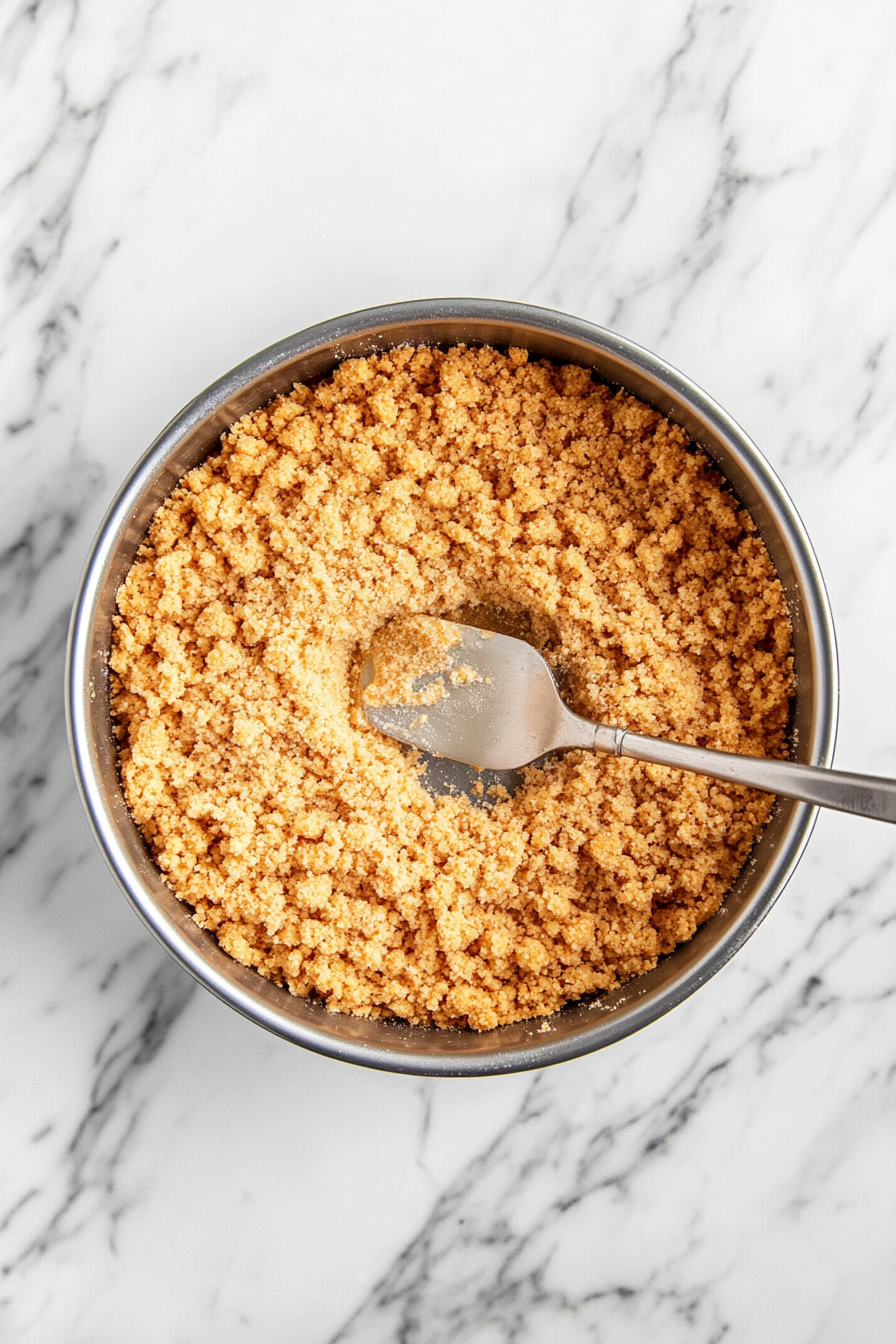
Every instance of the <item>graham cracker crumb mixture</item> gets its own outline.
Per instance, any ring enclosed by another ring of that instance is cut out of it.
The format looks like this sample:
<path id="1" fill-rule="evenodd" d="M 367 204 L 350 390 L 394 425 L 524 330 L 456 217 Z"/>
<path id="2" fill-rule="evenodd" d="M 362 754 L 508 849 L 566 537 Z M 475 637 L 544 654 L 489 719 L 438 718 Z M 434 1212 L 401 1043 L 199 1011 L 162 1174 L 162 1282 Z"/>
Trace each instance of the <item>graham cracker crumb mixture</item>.
<path id="1" fill-rule="evenodd" d="M 450 649 L 460 642 L 460 634 L 449 625 L 433 617 L 417 615 L 390 621 L 376 632 L 371 643 L 370 658 L 374 676 L 363 690 L 362 701 L 370 706 L 405 705 L 433 705 L 444 696 L 444 681 L 439 675 L 418 690 L 414 690 L 414 683 L 420 677 L 440 673 L 449 669 L 451 662 Z M 470 681 L 476 675 L 471 668 L 457 668 L 448 673 L 453 682 Z"/>
<path id="2" fill-rule="evenodd" d="M 525 350 L 407 348 L 345 363 L 315 388 L 300 386 L 232 426 L 216 454 L 188 474 L 158 513 L 120 593 L 111 667 L 126 799 L 171 887 L 233 957 L 301 996 L 318 995 L 335 1011 L 481 1029 L 553 1012 L 567 1001 L 644 973 L 718 908 L 770 813 L 769 796 L 666 768 L 576 751 L 526 772 L 522 788 L 488 808 L 461 796 L 429 796 L 414 758 L 368 725 L 359 705 L 357 671 L 380 626 L 402 615 L 450 616 L 485 603 L 524 623 L 533 642 L 559 671 L 570 707 L 587 717 L 688 743 L 755 754 L 782 755 L 791 686 L 790 630 L 783 592 L 752 522 L 683 432 L 632 397 L 596 384 L 585 369 L 529 362 Z"/>

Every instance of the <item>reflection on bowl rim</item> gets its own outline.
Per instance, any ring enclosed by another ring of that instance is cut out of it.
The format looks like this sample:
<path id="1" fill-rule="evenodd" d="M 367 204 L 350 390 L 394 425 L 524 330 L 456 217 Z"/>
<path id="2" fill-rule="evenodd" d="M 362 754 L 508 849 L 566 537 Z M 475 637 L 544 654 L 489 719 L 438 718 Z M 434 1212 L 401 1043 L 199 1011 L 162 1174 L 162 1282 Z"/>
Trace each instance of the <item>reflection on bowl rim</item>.
<path id="1" fill-rule="evenodd" d="M 66 671 L 66 702 L 70 744 L 82 800 L 104 857 L 137 913 L 178 962 L 218 997 L 263 1027 L 297 1044 L 348 1062 L 398 1072 L 448 1076 L 485 1075 L 539 1068 L 593 1051 L 635 1032 L 676 1006 L 719 970 L 757 927 L 789 879 L 808 841 L 818 809 L 782 799 L 719 912 L 651 971 L 612 992 L 569 1004 L 558 1015 L 476 1033 L 330 1014 L 321 1003 L 296 997 L 231 959 L 166 885 L 125 805 L 118 777 L 108 700 L 108 654 L 115 595 L 155 511 L 186 471 L 216 447 L 220 434 L 241 415 L 301 381 L 327 373 L 340 359 L 408 343 L 518 345 L 543 358 L 589 366 L 602 381 L 625 388 L 683 427 L 719 468 L 755 520 L 782 581 L 793 621 L 796 691 L 793 754 L 797 759 L 829 766 L 837 728 L 837 655 L 830 609 L 818 565 L 801 521 L 776 475 L 743 430 L 695 384 L 656 356 L 622 337 L 556 310 L 483 299 L 442 299 L 396 304 L 352 313 L 301 331 L 246 360 L 191 401 L 158 436 L 122 485 L 93 542 L 73 610 Z"/>

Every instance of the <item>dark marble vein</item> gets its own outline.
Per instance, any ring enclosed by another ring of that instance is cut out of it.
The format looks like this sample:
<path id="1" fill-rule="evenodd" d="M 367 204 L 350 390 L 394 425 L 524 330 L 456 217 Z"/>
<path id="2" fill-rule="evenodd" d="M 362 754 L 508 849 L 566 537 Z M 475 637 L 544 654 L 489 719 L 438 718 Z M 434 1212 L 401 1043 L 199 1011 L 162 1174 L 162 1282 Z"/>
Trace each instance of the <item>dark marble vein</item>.
<path id="1" fill-rule="evenodd" d="M 723 256 L 732 217 L 743 209 L 745 200 L 797 170 L 791 166 L 779 173 L 759 174 L 742 167 L 738 138 L 731 112 L 735 90 L 754 56 L 747 29 L 755 25 L 755 16 L 746 16 L 730 5 L 692 4 L 681 20 L 681 33 L 672 52 L 639 81 L 646 89 L 635 106 L 622 105 L 600 129 L 564 205 L 562 225 L 544 268 L 528 290 L 562 306 L 582 309 L 599 296 L 602 318 L 611 328 L 624 324 L 635 302 L 659 288 L 666 292 L 665 317 L 654 338 L 666 336 L 678 320 L 682 307 Z M 683 137 L 690 133 L 689 115 L 699 101 L 717 162 L 705 200 L 695 202 L 690 233 L 672 236 L 653 261 L 647 257 L 634 268 L 619 264 L 617 254 L 625 250 L 625 228 L 640 209 L 643 182 L 654 174 L 660 133 L 680 122 Z M 644 123 L 641 135 L 624 135 L 622 123 L 633 118 Z M 620 275 L 625 277 L 624 289 L 618 288 Z"/>
<path id="2" fill-rule="evenodd" d="M 104 479 L 104 469 L 85 452 L 79 438 L 83 372 L 89 338 L 83 330 L 84 309 L 117 239 L 89 234 L 75 257 L 68 243 L 84 181 L 109 118 L 146 45 L 158 5 L 123 20 L 87 84 L 80 63 L 94 20 L 76 0 L 60 0 L 55 4 L 18 5 L 3 34 L 0 75 L 19 125 L 27 129 L 21 160 L 11 162 L 0 192 L 8 234 L 5 300 L 0 327 L 0 353 L 9 389 L 4 418 L 3 453 L 16 470 L 16 485 L 25 459 L 41 460 L 44 478 L 33 498 L 18 498 L 16 509 L 5 513 L 0 553 L 0 614 L 26 611 L 41 578 L 74 541 Z M 22 70 L 31 71 L 34 61 L 43 64 L 40 91 L 31 88 Z"/>
<path id="3" fill-rule="evenodd" d="M 68 765 L 59 748 L 64 741 L 64 718 L 62 698 L 62 672 L 68 617 L 67 609 L 56 614 L 24 655 L 7 664 L 0 673 L 0 739 L 4 744 L 4 795 L 0 811 L 0 868 L 22 849 L 38 823 L 41 801 L 53 776 Z"/>
<path id="4" fill-rule="evenodd" d="M 545 1078 L 536 1079 L 519 1112 L 485 1152 L 474 1160 L 438 1201 L 423 1227 L 357 1312 L 333 1338 L 332 1344 L 357 1344 L 395 1338 L 405 1344 L 456 1344 L 482 1331 L 501 1343 L 539 1336 L 526 1332 L 543 1311 L 558 1326 L 565 1316 L 581 1330 L 590 1330 L 602 1319 L 601 1302 L 636 1300 L 638 1319 L 685 1320 L 699 1331 L 694 1338 L 717 1340 L 724 1327 L 707 1286 L 690 1284 L 673 1293 L 645 1267 L 642 1276 L 629 1283 L 604 1283 L 599 1256 L 577 1295 L 550 1281 L 553 1249 L 569 1233 L 565 1222 L 588 1202 L 594 1203 L 592 1222 L 599 1229 L 615 1203 L 626 1198 L 631 1182 L 664 1160 L 670 1147 L 724 1083 L 728 1060 L 694 1059 L 667 1096 L 606 1124 L 597 1119 L 607 1100 L 605 1093 L 595 1097 L 586 1120 L 567 1119 Z"/>
<path id="5" fill-rule="evenodd" d="M 64 14 L 63 31 L 55 53 L 53 76 L 56 107 L 25 162 L 16 167 L 0 191 L 9 210 L 12 195 L 23 200 L 23 218 L 18 240 L 13 243 L 7 274 L 7 285 L 20 304 L 26 302 L 44 279 L 50 276 L 61 257 L 71 228 L 75 199 L 118 94 L 144 44 L 159 4 L 148 7 L 134 38 L 108 76 L 98 97 L 83 102 L 74 91 L 66 64 L 73 59 L 83 40 L 81 7 L 77 0 L 58 0 L 54 5 L 28 4 L 20 6 L 4 35 L 4 45 L 17 52 L 17 67 L 22 64 L 30 46 L 44 39 L 43 25 Z M 5 73 L 14 83 L 16 67 L 7 58 Z M 28 89 L 22 89 L 22 110 L 26 110 Z"/>
<path id="6" fill-rule="evenodd" d="M 55 560 L 63 554 L 80 531 L 84 520 L 105 480 L 105 472 L 97 462 L 87 460 L 76 454 L 69 458 L 43 485 L 34 511 L 22 521 L 18 531 L 0 553 L 0 617 L 13 612 L 21 614 L 29 607 L 37 586 Z"/>
<path id="7" fill-rule="evenodd" d="M 0 1272 L 7 1279 L 27 1264 L 40 1259 L 57 1246 L 78 1236 L 87 1223 L 104 1213 L 108 1219 L 110 1239 L 114 1240 L 116 1226 L 130 1204 L 117 1179 L 119 1168 L 139 1126 L 144 1101 L 141 1097 L 139 1081 L 155 1060 L 193 995 L 195 985 L 188 975 L 162 954 L 127 1013 L 113 1020 L 93 1058 L 93 1076 L 86 1108 L 64 1151 L 62 1173 L 39 1192 L 41 1203 L 51 1202 L 38 1225 L 21 1245 L 7 1249 Z M 20 1208 L 26 1197 L 17 1200 Z"/>

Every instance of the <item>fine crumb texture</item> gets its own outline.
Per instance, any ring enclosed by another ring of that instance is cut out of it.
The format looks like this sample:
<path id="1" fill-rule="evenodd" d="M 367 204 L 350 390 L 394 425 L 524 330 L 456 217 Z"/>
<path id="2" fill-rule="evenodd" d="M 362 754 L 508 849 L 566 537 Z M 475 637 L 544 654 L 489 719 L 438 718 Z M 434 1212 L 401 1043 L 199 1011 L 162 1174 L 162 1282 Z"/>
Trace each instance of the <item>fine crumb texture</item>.
<path id="1" fill-rule="evenodd" d="M 460 634 L 447 623 L 431 616 L 416 616 L 393 619 L 375 633 L 370 650 L 373 677 L 362 692 L 362 700 L 371 707 L 401 705 L 433 705 L 444 695 L 444 682 L 438 676 L 416 691 L 413 685 L 418 678 L 449 670 L 451 663 L 450 649 L 460 642 Z M 472 680 L 477 675 L 469 668 L 449 671 L 450 678 L 455 684 L 465 670 L 469 675 L 464 680 Z"/>
<path id="2" fill-rule="evenodd" d="M 357 687 L 361 661 L 381 626 L 402 616 L 429 615 L 469 621 L 474 610 L 500 610 L 559 669 L 570 708 L 595 720 L 711 748 L 782 757 L 791 688 L 790 631 L 784 595 L 752 521 L 683 431 L 632 397 L 595 383 L 587 370 L 530 361 L 525 350 L 399 348 L 377 357 L 348 360 L 316 387 L 300 386 L 230 428 L 218 452 L 188 474 L 158 512 L 119 596 L 111 665 L 122 779 L 128 803 L 171 887 L 230 955 L 298 995 L 320 997 L 334 1011 L 482 1029 L 556 1011 L 563 1003 L 646 972 L 717 910 L 769 815 L 772 798 L 740 787 L 633 761 L 574 751 L 526 773 L 514 798 L 494 786 L 478 799 L 427 794 L 415 758 L 366 723 Z"/>

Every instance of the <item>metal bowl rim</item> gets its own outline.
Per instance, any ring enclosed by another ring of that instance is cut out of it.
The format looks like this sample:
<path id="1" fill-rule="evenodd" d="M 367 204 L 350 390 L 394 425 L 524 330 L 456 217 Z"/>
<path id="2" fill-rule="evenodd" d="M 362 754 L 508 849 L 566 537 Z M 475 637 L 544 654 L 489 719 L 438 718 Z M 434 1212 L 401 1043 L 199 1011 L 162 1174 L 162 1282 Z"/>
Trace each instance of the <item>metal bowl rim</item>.
<path id="1" fill-rule="evenodd" d="M 612 1016 L 570 1037 L 533 1042 L 531 1047 L 456 1056 L 389 1049 L 332 1036 L 266 1007 L 216 971 L 171 924 L 136 876 L 118 841 L 104 788 L 93 767 L 89 727 L 84 709 L 89 675 L 89 641 L 98 593 L 122 526 L 158 468 L 186 434 L 246 385 L 310 352 L 365 333 L 383 333 L 382 349 L 402 342 L 388 339 L 388 330 L 399 325 L 456 321 L 511 323 L 578 340 L 623 361 L 674 392 L 730 442 L 772 508 L 800 575 L 802 597 L 809 611 L 810 638 L 820 683 L 816 690 L 818 709 L 810 756 L 815 764 L 830 765 L 836 738 L 838 683 L 836 644 L 829 602 L 818 564 L 804 526 L 776 473 L 740 425 L 694 382 L 658 356 L 625 337 L 557 310 L 500 300 L 454 298 L 413 301 L 359 310 L 298 331 L 242 362 L 195 397 L 166 426 L 134 466 L 109 507 L 89 551 L 73 608 L 68 640 L 65 679 L 67 729 L 79 791 L 97 842 L 121 889 L 154 936 L 195 979 L 244 1016 L 293 1043 L 343 1061 L 394 1072 L 434 1076 L 483 1076 L 544 1067 L 592 1052 L 642 1029 L 689 997 L 733 956 L 758 926 L 788 882 L 808 842 L 819 809 L 798 803 L 763 890 L 756 894 L 737 927 L 664 990 L 615 1020 Z M 423 1034 L 439 1029 L 415 1028 Z"/>

